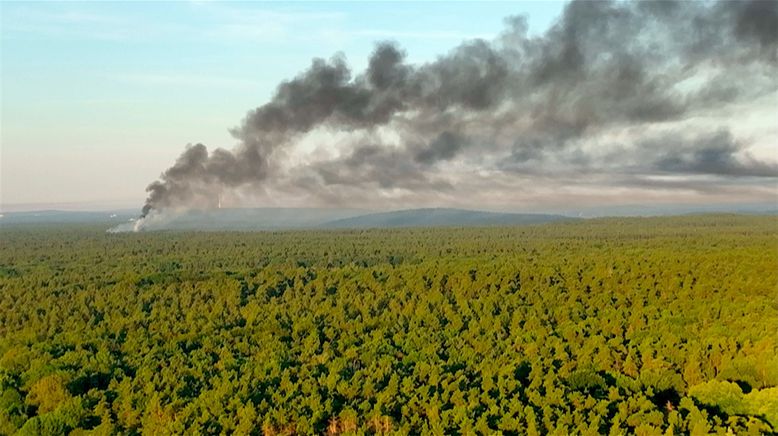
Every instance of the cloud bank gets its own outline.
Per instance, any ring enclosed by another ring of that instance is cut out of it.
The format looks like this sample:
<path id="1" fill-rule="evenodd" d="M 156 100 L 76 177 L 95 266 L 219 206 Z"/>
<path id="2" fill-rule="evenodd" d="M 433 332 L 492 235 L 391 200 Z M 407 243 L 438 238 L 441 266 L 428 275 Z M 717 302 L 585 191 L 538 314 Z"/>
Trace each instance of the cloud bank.
<path id="1" fill-rule="evenodd" d="M 541 37 L 528 37 L 525 17 L 509 17 L 502 35 L 492 41 L 470 40 L 426 65 L 408 64 L 404 50 L 391 42 L 378 43 L 364 72 L 354 74 L 341 54 L 328 59 L 314 59 L 307 70 L 279 85 L 272 100 L 248 113 L 242 123 L 231 131 L 238 143 L 233 149 L 208 149 L 202 144 L 190 145 L 160 179 L 150 184 L 143 217 L 153 211 L 215 206 L 218 197 L 272 204 L 373 207 L 380 205 L 475 205 L 483 207 L 519 207 L 535 202 L 567 202 L 581 194 L 595 201 L 642 191 L 648 200 L 663 193 L 692 193 L 716 198 L 775 198 L 778 163 L 769 156 L 778 133 L 756 120 L 775 113 L 778 100 L 778 3 L 769 1 L 733 2 L 611 2 L 577 1 L 568 4 L 559 20 Z"/>

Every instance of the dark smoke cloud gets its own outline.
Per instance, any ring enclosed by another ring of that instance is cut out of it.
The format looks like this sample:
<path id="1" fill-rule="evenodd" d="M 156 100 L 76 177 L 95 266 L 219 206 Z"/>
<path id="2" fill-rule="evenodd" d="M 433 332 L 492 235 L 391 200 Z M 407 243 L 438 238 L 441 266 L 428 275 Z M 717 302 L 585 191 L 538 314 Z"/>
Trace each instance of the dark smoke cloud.
<path id="1" fill-rule="evenodd" d="M 778 165 L 762 163 L 750 158 L 745 160 L 735 157 L 744 148 L 737 143 L 729 131 L 722 131 L 715 134 L 698 138 L 686 143 L 680 141 L 675 137 L 667 137 L 662 140 L 661 145 L 653 141 L 643 144 L 645 148 L 665 149 L 664 153 L 659 154 L 658 158 L 652 165 L 658 172 L 671 173 L 713 174 L 717 175 L 732 176 L 778 177 Z"/>
<path id="2" fill-rule="evenodd" d="M 155 209 L 176 208 L 211 202 L 222 190 L 267 185 L 333 199 L 339 187 L 351 194 L 356 188 L 372 190 L 401 189 L 418 193 L 456 190 L 439 166 L 463 159 L 481 168 L 507 172 L 554 172 L 554 163 L 585 171 L 637 169 L 644 172 L 766 177 L 778 177 L 775 166 L 742 155 L 742 147 L 725 126 L 711 126 L 712 133 L 700 132 L 700 140 L 685 141 L 667 136 L 660 143 L 637 139 L 623 149 L 626 155 L 605 165 L 580 145 L 611 130 L 628 129 L 640 132 L 681 123 L 708 112 L 726 109 L 778 90 L 778 1 L 706 2 L 669 1 L 625 3 L 621 2 L 575 1 L 567 5 L 561 18 L 542 37 L 528 37 L 526 20 L 519 16 L 507 19 L 507 29 L 496 41 L 470 40 L 431 63 L 418 66 L 407 64 L 405 52 L 392 43 L 378 43 L 363 74 L 354 75 L 342 56 L 314 60 L 306 71 L 279 86 L 271 101 L 249 112 L 241 125 L 231 131 L 239 142 L 234 150 L 216 149 L 210 153 L 200 144 L 188 147 L 172 167 L 146 189 L 150 193 L 142 215 Z M 288 166 L 287 158 L 302 137 L 322 130 L 346 132 L 351 136 L 341 144 L 342 154 L 299 166 Z"/>
<path id="3" fill-rule="evenodd" d="M 438 161 L 452 159 L 465 145 L 465 139 L 454 133 L 446 131 L 441 134 L 425 148 L 419 151 L 415 156 L 416 161 L 423 164 L 432 164 Z"/>

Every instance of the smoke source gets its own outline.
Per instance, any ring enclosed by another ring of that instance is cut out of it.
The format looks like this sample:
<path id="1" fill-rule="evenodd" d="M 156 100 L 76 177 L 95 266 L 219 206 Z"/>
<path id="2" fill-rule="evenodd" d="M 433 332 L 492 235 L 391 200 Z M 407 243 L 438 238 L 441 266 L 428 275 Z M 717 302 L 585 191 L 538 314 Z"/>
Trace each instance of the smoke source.
<path id="1" fill-rule="evenodd" d="M 364 72 L 354 75 L 342 56 L 313 60 L 308 70 L 279 85 L 272 100 L 250 112 L 232 133 L 239 143 L 233 150 L 218 148 L 209 152 L 204 144 L 189 145 L 174 164 L 147 188 L 148 196 L 138 228 L 152 212 L 211 205 L 222 192 L 267 188 L 343 204 L 381 192 L 402 192 L 422 199 L 457 189 L 445 166 L 459 160 L 474 168 L 502 175 L 544 173 L 554 175 L 613 172 L 621 174 L 705 174 L 713 176 L 777 177 L 777 166 L 742 154 L 743 145 L 723 124 L 694 131 L 675 131 L 673 126 L 748 102 L 778 90 L 778 1 L 708 2 L 671 1 L 626 3 L 620 2 L 575 1 L 567 5 L 560 19 L 541 37 L 529 37 L 524 17 L 510 17 L 504 32 L 493 41 L 469 40 L 428 65 L 409 65 L 404 51 L 393 43 L 378 43 Z M 339 153 L 292 164 L 295 145 L 310 134 L 324 131 L 344 134 L 336 143 Z M 591 151 L 587 141 L 602 141 L 603 134 L 624 131 L 643 137 L 606 156 Z"/>

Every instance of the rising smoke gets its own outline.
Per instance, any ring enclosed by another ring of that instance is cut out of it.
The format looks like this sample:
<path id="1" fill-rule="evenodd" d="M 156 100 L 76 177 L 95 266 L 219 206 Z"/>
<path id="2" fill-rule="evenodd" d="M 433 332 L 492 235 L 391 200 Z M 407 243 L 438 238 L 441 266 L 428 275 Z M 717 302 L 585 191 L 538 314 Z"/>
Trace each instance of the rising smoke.
<path id="1" fill-rule="evenodd" d="M 314 60 L 308 70 L 279 85 L 271 101 L 249 112 L 240 126 L 231 131 L 239 144 L 232 150 L 216 149 L 209 152 L 203 144 L 189 145 L 177 161 L 147 188 L 149 195 L 142 214 L 212 203 L 220 191 L 268 186 L 343 203 L 354 193 L 397 189 L 412 193 L 455 191 L 443 167 L 457 159 L 503 174 L 551 173 L 573 167 L 576 171 L 660 174 L 707 174 L 721 176 L 778 177 L 778 167 L 743 155 L 743 146 L 726 127 L 716 126 L 700 132 L 676 131 L 675 123 L 695 119 L 773 93 L 778 89 L 778 1 L 729 2 L 612 2 L 576 1 L 567 5 L 560 20 L 541 37 L 529 37 L 524 17 L 507 18 L 507 28 L 495 41 L 469 40 L 431 63 L 410 66 L 402 49 L 391 43 L 378 43 L 364 72 L 354 76 L 342 56 Z M 315 132 L 338 132 L 345 135 L 334 144 L 340 153 L 300 164 L 291 163 L 289 157 L 300 140 Z M 587 148 L 587 143 L 606 134 L 625 131 L 643 138 L 605 157 Z"/>

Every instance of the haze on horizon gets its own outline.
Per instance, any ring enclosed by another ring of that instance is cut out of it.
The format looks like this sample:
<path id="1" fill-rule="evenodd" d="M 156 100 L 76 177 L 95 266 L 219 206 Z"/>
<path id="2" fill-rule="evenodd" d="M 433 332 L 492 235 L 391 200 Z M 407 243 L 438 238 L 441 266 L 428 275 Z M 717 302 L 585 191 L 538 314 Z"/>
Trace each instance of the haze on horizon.
<path id="1" fill-rule="evenodd" d="M 435 206 L 536 211 L 623 204 L 712 203 L 775 203 L 778 198 L 778 29 L 776 2 L 548 3 L 427 4 L 411 5 L 196 3 L 179 4 L 3 3 L 2 130 L 0 206 L 35 203 L 110 204 L 141 208 L 147 185 L 166 171 L 150 188 L 147 210 L 213 207 L 218 196 L 228 206 L 331 206 L 379 209 Z M 176 22 L 150 16 L 179 16 Z"/>

